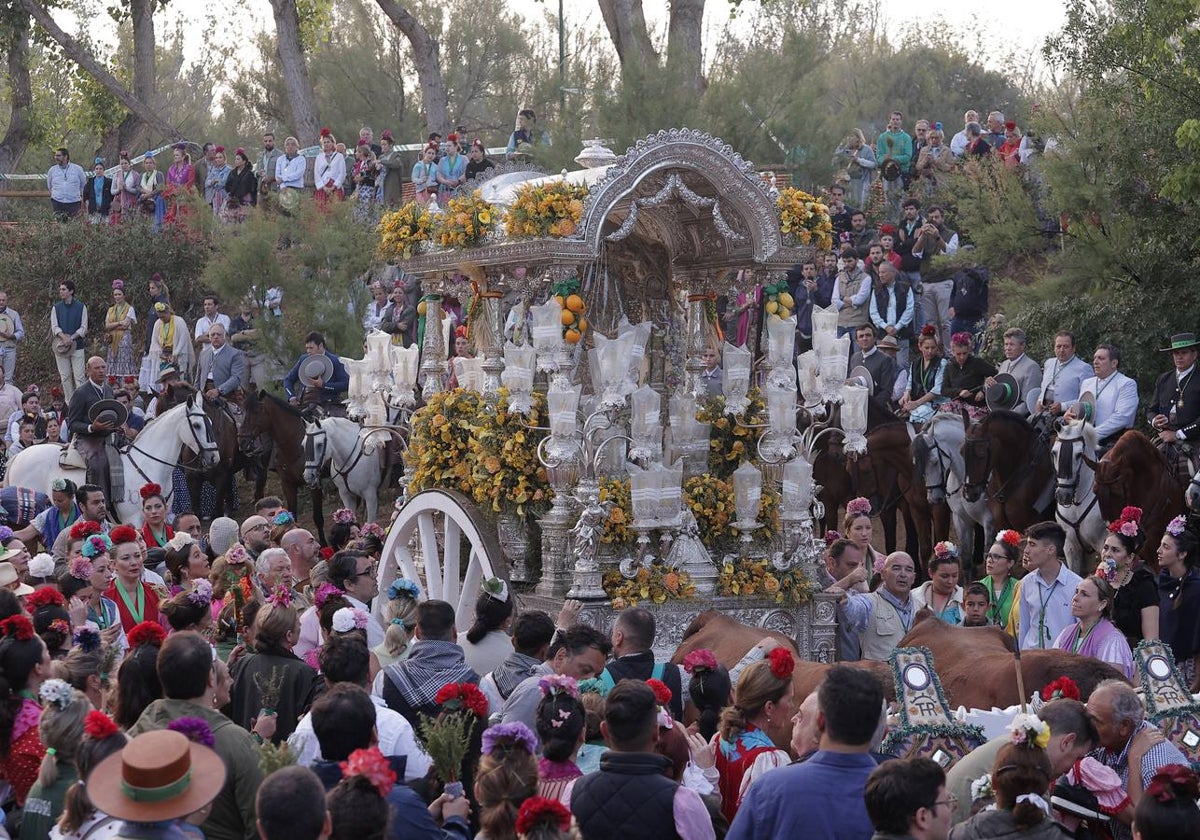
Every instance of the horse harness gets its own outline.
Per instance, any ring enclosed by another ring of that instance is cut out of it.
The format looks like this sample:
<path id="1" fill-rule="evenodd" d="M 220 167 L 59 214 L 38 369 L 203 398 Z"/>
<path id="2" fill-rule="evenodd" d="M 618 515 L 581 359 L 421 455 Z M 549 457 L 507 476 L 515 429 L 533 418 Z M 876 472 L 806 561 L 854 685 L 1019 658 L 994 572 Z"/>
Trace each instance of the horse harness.
<path id="1" fill-rule="evenodd" d="M 204 472 L 204 467 L 198 468 L 179 462 L 178 458 L 173 462 L 162 459 L 143 449 L 139 448 L 136 441 L 131 441 L 123 452 L 129 456 L 129 461 L 144 483 L 150 483 L 150 479 L 134 458 L 133 453 L 135 452 L 157 463 L 174 468 L 178 467 L 186 471 Z M 198 416 L 203 420 L 206 434 L 209 440 L 216 440 L 210 418 L 203 410 L 193 411 L 190 405 L 186 409 L 187 426 L 192 435 L 197 447 L 197 452 L 202 454 L 206 452 L 215 451 L 219 453 L 219 448 L 215 442 L 210 446 L 206 446 L 200 439 L 199 435 L 191 422 L 191 418 Z M 164 503 L 169 507 L 174 488 L 173 485 L 164 495 Z"/>
<path id="2" fill-rule="evenodd" d="M 924 444 L 922 448 L 926 450 L 932 449 L 937 455 L 941 478 L 940 483 L 933 485 L 926 483 L 926 490 L 941 490 L 947 499 L 963 490 L 964 483 L 960 483 L 954 492 L 948 491 L 948 477 L 950 471 L 946 463 L 946 454 L 936 439 L 931 434 Z M 918 436 L 924 440 L 924 434 Z"/>
<path id="3" fill-rule="evenodd" d="M 1063 481 L 1063 462 L 1068 459 L 1074 463 L 1073 453 L 1075 444 L 1081 444 L 1082 449 L 1083 437 L 1067 438 L 1059 437 L 1059 464 L 1056 471 L 1056 489 L 1070 491 L 1072 498 L 1071 506 L 1078 507 L 1081 502 L 1077 498 L 1080 481 L 1080 469 L 1073 470 L 1074 479 L 1069 484 Z M 1086 545 L 1080 526 L 1098 503 L 1098 497 L 1093 488 L 1088 490 L 1091 499 L 1078 517 L 1073 520 L 1062 512 L 1062 507 L 1056 504 L 1056 517 L 1070 526 L 1081 546 Z M 1088 457 L 1086 452 L 1081 451 L 1081 458 L 1093 471 L 1097 463 Z"/>
<path id="4" fill-rule="evenodd" d="M 317 427 L 314 431 L 306 432 L 304 443 L 305 463 L 306 468 L 320 470 L 322 466 L 323 454 L 319 461 L 316 455 L 317 437 L 321 439 L 322 454 L 328 448 L 328 435 L 325 429 L 317 423 Z M 338 468 L 331 453 L 330 464 L 331 477 L 340 477 L 349 484 L 349 475 L 366 454 L 365 445 L 367 435 L 360 434 L 356 438 L 354 445 L 351 450 L 351 458 L 348 465 L 343 469 Z"/>

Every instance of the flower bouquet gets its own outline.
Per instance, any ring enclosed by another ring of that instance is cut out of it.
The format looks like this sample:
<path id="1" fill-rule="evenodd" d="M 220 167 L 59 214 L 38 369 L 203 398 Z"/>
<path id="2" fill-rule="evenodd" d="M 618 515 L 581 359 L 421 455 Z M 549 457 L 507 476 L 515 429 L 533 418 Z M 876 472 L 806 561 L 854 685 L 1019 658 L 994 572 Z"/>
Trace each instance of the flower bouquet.
<path id="1" fill-rule="evenodd" d="M 383 215 L 377 228 L 380 238 L 378 253 L 382 259 L 410 258 L 420 244 L 431 240 L 434 226 L 434 218 L 425 205 L 413 201 L 394 211 Z"/>
<path id="2" fill-rule="evenodd" d="M 777 201 L 779 216 L 780 230 L 784 237 L 802 245 L 812 244 L 825 252 L 833 247 L 833 229 L 827 206 L 817 198 L 799 188 L 789 187 L 781 191 Z"/>
<path id="3" fill-rule="evenodd" d="M 812 584 L 798 567 L 787 571 L 778 571 L 765 559 L 728 562 L 724 564 L 718 577 L 716 588 L 718 594 L 728 596 L 754 596 L 772 599 L 777 603 L 797 605 L 805 603 L 812 598 Z"/>
<path id="4" fill-rule="evenodd" d="M 725 398 L 720 396 L 706 399 L 696 413 L 696 421 L 710 425 L 709 455 L 708 463 L 709 473 L 720 479 L 728 479 L 743 461 L 752 460 L 756 457 L 758 440 L 765 429 L 755 427 L 765 425 L 769 420 L 766 401 L 759 388 L 751 388 L 747 395 L 749 405 L 739 417 L 733 417 L 725 413 Z"/>
<path id="5" fill-rule="evenodd" d="M 506 231 L 510 237 L 517 238 L 554 236 L 565 237 L 574 234 L 582 217 L 583 203 L 588 194 L 588 186 L 571 184 L 563 181 L 544 184 L 526 184 L 518 189 L 513 203 L 505 216 Z"/>
<path id="6" fill-rule="evenodd" d="M 453 796 L 462 796 L 460 774 L 479 720 L 487 719 L 488 700 L 474 683 L 452 683 L 443 687 L 435 697 L 435 702 L 442 707 L 436 718 L 422 717 L 418 730 L 423 748 L 432 761 L 435 775 L 445 786 L 445 792 Z"/>
<path id="7" fill-rule="evenodd" d="M 483 199 L 480 192 L 477 190 L 468 195 L 458 196 L 449 200 L 444 209 L 435 222 L 433 237 L 436 244 L 443 248 L 459 248 L 479 245 L 495 229 L 498 218 L 498 211 L 490 203 Z"/>
<path id="8" fill-rule="evenodd" d="M 633 541 L 633 533 L 628 526 L 632 519 L 632 504 L 629 478 L 622 479 L 607 477 L 601 479 L 599 485 L 599 501 L 612 503 L 600 537 L 600 543 L 608 545 L 629 543 Z"/>
<path id="9" fill-rule="evenodd" d="M 690 576 L 686 571 L 674 569 L 656 561 L 648 567 L 642 566 L 632 580 L 626 578 L 618 571 L 607 572 L 603 577 L 602 585 L 611 602 L 613 608 L 619 610 L 646 600 L 659 605 L 669 600 L 686 600 L 696 598 L 695 587 Z"/>

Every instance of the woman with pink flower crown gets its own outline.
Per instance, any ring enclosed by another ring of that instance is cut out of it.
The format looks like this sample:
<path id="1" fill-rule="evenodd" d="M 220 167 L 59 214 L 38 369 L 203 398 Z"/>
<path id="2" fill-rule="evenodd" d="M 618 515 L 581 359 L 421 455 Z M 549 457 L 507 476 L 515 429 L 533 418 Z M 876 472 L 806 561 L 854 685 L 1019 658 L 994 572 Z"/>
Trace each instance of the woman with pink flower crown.
<path id="1" fill-rule="evenodd" d="M 1134 674 L 1132 651 L 1124 636 L 1109 619 L 1114 597 L 1113 589 L 1105 579 L 1097 575 L 1092 575 L 1083 579 L 1077 586 L 1071 604 L 1071 614 L 1077 621 L 1061 630 L 1052 647 L 1093 657 L 1108 663 L 1119 669 L 1127 679 L 1132 679 Z"/>
<path id="2" fill-rule="evenodd" d="M 1159 639 L 1159 593 L 1154 573 L 1142 563 L 1138 554 L 1145 540 L 1145 533 L 1141 526 L 1142 508 L 1127 506 L 1122 511 L 1120 517 L 1107 525 L 1108 533 L 1101 547 L 1101 559 L 1095 574 L 1104 579 L 1113 587 L 1115 595 L 1112 610 L 1112 622 L 1125 636 L 1131 648 L 1144 639 Z"/>
<path id="3" fill-rule="evenodd" d="M 1177 516 L 1167 526 L 1157 553 L 1160 569 L 1159 584 L 1160 598 L 1160 638 L 1171 648 L 1178 667 L 1192 692 L 1200 691 L 1200 570 L 1200 543 L 1195 532 L 1188 528 L 1186 516 Z"/>
<path id="4" fill-rule="evenodd" d="M 857 497 L 846 504 L 846 513 L 842 525 L 842 536 L 854 542 L 863 553 L 863 565 L 878 575 L 881 571 L 886 557 L 871 546 L 871 540 L 873 536 L 872 509 L 869 500 L 863 497 Z"/>

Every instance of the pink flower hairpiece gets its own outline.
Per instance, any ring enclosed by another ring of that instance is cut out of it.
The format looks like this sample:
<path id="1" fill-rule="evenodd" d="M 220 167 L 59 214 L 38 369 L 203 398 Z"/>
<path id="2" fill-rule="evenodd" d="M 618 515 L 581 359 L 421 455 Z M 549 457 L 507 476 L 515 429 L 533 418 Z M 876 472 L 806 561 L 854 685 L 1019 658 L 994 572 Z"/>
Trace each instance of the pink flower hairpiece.
<path id="1" fill-rule="evenodd" d="M 947 540 L 936 543 L 933 550 L 936 558 L 943 559 L 950 558 L 957 559 L 959 556 L 959 551 L 957 547 L 954 543 Z"/>
<path id="2" fill-rule="evenodd" d="M 886 556 L 880 553 L 876 553 L 876 558 L 873 564 L 873 573 L 881 576 L 886 566 Z"/>
<path id="3" fill-rule="evenodd" d="M 202 607 L 211 604 L 213 596 L 213 586 L 208 580 L 201 578 L 192 582 L 192 588 L 187 596 L 187 600 L 193 604 Z"/>
<path id="4" fill-rule="evenodd" d="M 267 598 L 267 602 L 278 608 L 285 608 L 290 606 L 292 602 L 292 593 L 284 586 L 278 586 L 271 595 Z"/>
<path id="5" fill-rule="evenodd" d="M 1142 509 L 1134 506 L 1127 506 L 1122 509 L 1119 517 L 1108 525 L 1109 532 L 1116 533 L 1132 538 L 1137 537 L 1141 531 L 1139 525 L 1143 513 Z"/>
<path id="6" fill-rule="evenodd" d="M 343 596 L 344 592 L 338 587 L 329 583 L 325 583 L 320 586 L 315 593 L 314 602 L 318 609 L 322 607 L 330 597 Z"/>
<path id="7" fill-rule="evenodd" d="M 1185 515 L 1179 515 L 1172 519 L 1167 525 L 1165 529 L 1167 533 L 1174 537 L 1180 536 L 1186 529 L 1187 524 Z"/>
<path id="8" fill-rule="evenodd" d="M 226 551 L 225 556 L 226 562 L 232 565 L 244 565 L 249 559 L 249 555 L 247 550 L 241 543 L 235 543 Z"/>
<path id="9" fill-rule="evenodd" d="M 565 675 L 550 674 L 539 679 L 538 686 L 543 696 L 548 696 L 553 694 L 564 693 L 576 699 L 580 697 L 578 682 L 572 677 Z"/>
<path id="10" fill-rule="evenodd" d="M 334 523 L 347 525 L 354 524 L 355 520 L 354 512 L 346 508 L 341 508 L 334 511 L 332 515 Z"/>
<path id="11" fill-rule="evenodd" d="M 85 581 L 89 580 L 94 570 L 93 563 L 86 557 L 80 556 L 71 560 L 69 566 L 69 573 L 71 577 Z"/>
<path id="12" fill-rule="evenodd" d="M 683 667 L 688 674 L 695 674 L 715 671 L 719 664 L 713 652 L 708 649 L 701 648 L 693 651 L 686 655 L 683 660 Z"/>
<path id="13" fill-rule="evenodd" d="M 841 533 L 835 530 L 831 529 L 825 532 L 824 536 L 824 540 L 827 548 L 839 540 L 843 538 Z"/>
<path id="14" fill-rule="evenodd" d="M 846 506 L 847 516 L 871 515 L 872 509 L 869 500 L 864 497 L 858 497 L 848 502 Z"/>
<path id="15" fill-rule="evenodd" d="M 382 527 L 377 523 L 373 522 L 369 522 L 360 527 L 360 537 L 370 536 L 378 539 L 382 542 L 385 538 L 385 533 Z"/>
<path id="16" fill-rule="evenodd" d="M 368 614 L 360 608 L 350 607 L 344 607 L 335 611 L 332 621 L 332 628 L 335 632 L 342 633 L 350 632 L 354 630 L 362 630 L 367 627 L 369 618 Z"/>

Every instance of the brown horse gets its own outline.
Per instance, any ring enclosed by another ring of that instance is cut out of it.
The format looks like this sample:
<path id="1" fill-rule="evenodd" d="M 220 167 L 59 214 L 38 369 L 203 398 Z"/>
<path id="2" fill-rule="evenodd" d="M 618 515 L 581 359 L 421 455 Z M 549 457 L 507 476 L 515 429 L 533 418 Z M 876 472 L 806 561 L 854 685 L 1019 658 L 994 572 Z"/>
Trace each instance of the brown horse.
<path id="1" fill-rule="evenodd" d="M 913 627 L 899 643 L 899 647 L 926 647 L 933 653 L 935 670 L 939 677 L 951 709 L 959 707 L 989 709 L 993 707 L 1005 708 L 1020 703 L 1015 674 L 1014 660 L 1015 641 L 1000 628 L 994 626 L 970 628 L 948 625 L 923 608 L 918 614 Z M 1068 676 L 1077 683 L 1084 701 L 1100 682 L 1106 679 L 1124 680 L 1123 674 L 1110 665 L 1099 660 L 1062 650 L 1026 650 L 1020 655 L 1026 698 L 1060 676 Z"/>
<path id="2" fill-rule="evenodd" d="M 241 450 L 253 459 L 269 453 L 269 466 L 279 474 L 287 510 L 298 513 L 298 489 L 304 485 L 305 456 L 303 448 L 306 424 L 300 412 L 286 402 L 264 391 L 247 394 L 245 401 L 245 417 L 240 436 Z M 325 544 L 323 505 L 323 492 L 320 481 L 309 488 L 318 542 Z M 262 498 L 266 476 L 262 469 L 256 491 L 257 497 Z"/>
<path id="3" fill-rule="evenodd" d="M 1013 529 L 1020 531 L 1037 522 L 1053 518 L 1054 488 L 1055 473 L 1048 443 L 1023 417 L 1008 411 L 994 411 L 974 425 L 965 411 L 962 415 L 966 433 L 962 448 L 966 473 L 962 491 L 965 500 L 972 503 L 978 501 L 985 493 L 992 505 L 996 530 Z"/>
<path id="4" fill-rule="evenodd" d="M 908 536 L 906 550 L 913 556 L 922 575 L 925 562 L 932 554 L 933 543 L 948 538 L 950 515 L 946 502 L 930 505 L 922 475 L 916 474 L 911 454 L 911 442 L 908 425 L 902 421 L 876 427 L 867 433 L 867 452 L 847 459 L 847 469 L 851 476 L 856 493 L 869 499 L 873 510 L 881 514 L 897 508 L 904 514 Z"/>
<path id="5" fill-rule="evenodd" d="M 203 402 L 205 413 L 211 422 L 220 457 L 216 465 L 207 469 L 198 468 L 198 456 L 186 447 L 182 449 L 178 463 L 184 470 L 192 512 L 202 515 L 210 512 L 201 511 L 202 486 L 207 482 L 214 488 L 214 503 L 208 519 L 233 514 L 233 479 L 239 470 L 252 465 L 239 446 L 236 422 L 220 404 L 205 398 Z M 157 413 L 161 414 L 173 406 L 189 399 L 197 391 L 189 385 L 181 383 L 167 386 L 158 397 Z"/>
<path id="6" fill-rule="evenodd" d="M 1164 454 L 1158 450 L 1147 436 L 1135 430 L 1126 431 L 1098 463 L 1090 464 L 1095 470 L 1094 488 L 1101 512 L 1106 521 L 1116 520 L 1124 506 L 1131 505 L 1143 508 L 1141 526 L 1147 538 L 1138 555 L 1152 568 L 1157 568 L 1156 550 L 1166 526 L 1172 518 L 1185 511 L 1183 490 L 1173 473 Z"/>

